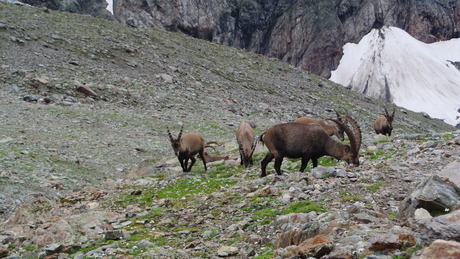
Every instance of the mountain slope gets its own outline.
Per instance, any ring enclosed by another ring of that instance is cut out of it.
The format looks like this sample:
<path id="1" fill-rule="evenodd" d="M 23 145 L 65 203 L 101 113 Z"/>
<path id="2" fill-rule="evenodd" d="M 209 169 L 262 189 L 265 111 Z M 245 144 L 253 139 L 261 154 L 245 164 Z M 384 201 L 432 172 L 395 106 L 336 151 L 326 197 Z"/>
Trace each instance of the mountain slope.
<path id="1" fill-rule="evenodd" d="M 432 117 L 442 119 L 453 125 L 460 123 L 460 94 L 458 90 L 460 86 L 460 70 L 455 66 L 455 62 L 460 62 L 460 39 L 455 39 L 444 42 L 426 44 L 413 38 L 403 30 L 393 27 L 385 27 L 381 29 L 374 29 L 357 44 L 348 44 L 344 46 L 344 55 L 337 70 L 333 71 L 330 79 L 354 90 L 376 98 L 385 100 L 414 111 L 427 113 Z"/>
<path id="2" fill-rule="evenodd" d="M 455 128 L 441 121 L 398 107 L 392 137 L 375 136 L 372 121 L 383 112 L 384 102 L 347 89 L 328 80 L 297 69 L 277 60 L 178 34 L 152 29 L 134 28 L 91 17 L 36 8 L 0 3 L 0 110 L 1 127 L 0 136 L 0 254 L 31 258 L 53 257 L 78 258 L 208 258 L 237 253 L 234 257 L 265 258 L 284 251 L 278 231 L 292 212 L 311 222 L 319 222 L 330 230 L 330 237 L 338 248 L 347 241 L 343 251 L 350 257 L 358 251 L 360 256 L 381 253 L 368 250 L 377 234 L 402 232 L 419 241 L 420 234 L 394 219 L 396 208 L 422 179 L 460 157 L 457 146 L 460 141 Z M 310 165 L 305 173 L 296 172 L 300 161 L 285 159 L 282 166 L 283 176 L 277 176 L 271 170 L 266 178 L 260 178 L 259 164 L 267 149 L 258 143 L 254 158 L 255 165 L 246 169 L 239 166 L 235 134 L 238 124 L 243 121 L 254 122 L 257 136 L 273 125 L 305 115 L 324 118 L 335 116 L 331 109 L 344 113 L 343 107 L 360 123 L 363 138 L 360 168 L 348 167 L 346 163 L 328 158 L 320 159 L 321 166 L 315 174 Z M 206 141 L 218 141 L 215 149 L 206 150 L 213 155 L 228 155 L 230 160 L 211 163 L 205 172 L 200 159 L 190 173 L 183 173 L 169 143 L 167 126 L 176 134 L 183 125 L 185 132 L 193 131 L 202 134 Z M 417 241 L 417 245 L 404 243 L 405 254 L 428 244 Z M 316 233 L 320 226 L 314 225 L 310 233 L 302 232 L 298 242 Z M 329 170 L 332 176 L 325 178 L 320 170 Z M 361 239 L 349 238 L 349 232 Z M 335 223 L 342 225 L 338 232 Z"/>
<path id="3" fill-rule="evenodd" d="M 385 103 L 350 90 L 325 79 L 291 67 L 281 61 L 196 39 L 180 34 L 157 30 L 126 27 L 109 21 L 36 8 L 2 3 L 0 7 L 2 14 L 0 34 L 1 59 L 2 63 L 1 78 L 3 86 L 0 90 L 4 101 L 0 104 L 5 112 L 0 115 L 6 123 L 2 132 L 4 141 L 10 144 L 0 146 L 13 160 L 23 138 L 30 138 L 27 153 L 33 153 L 34 162 L 17 168 L 6 159 L 4 169 L 20 172 L 19 177 L 33 171 L 38 179 L 54 174 L 52 168 L 61 163 L 77 172 L 67 184 L 74 185 L 84 181 L 97 181 L 106 177 L 92 172 L 106 172 L 114 178 L 119 178 L 142 161 L 153 157 L 160 164 L 171 157 L 166 125 L 174 131 L 184 124 L 186 131 L 194 131 L 203 135 L 207 141 L 219 140 L 223 147 L 216 150 L 221 153 L 236 152 L 233 139 L 236 128 L 241 121 L 252 121 L 257 125 L 256 133 L 260 133 L 277 123 L 292 121 L 298 116 L 331 117 L 330 109 L 347 109 L 361 125 L 363 132 L 372 133 L 373 120 L 382 114 Z M 393 135 L 449 131 L 454 128 L 447 124 L 404 109 L 397 109 Z M 98 96 L 87 96 L 77 91 L 82 85 L 91 88 Z M 17 20 L 17 16 L 29 18 Z M 41 170 L 49 167 L 50 172 Z M 19 185 L 26 184 L 18 180 Z"/>

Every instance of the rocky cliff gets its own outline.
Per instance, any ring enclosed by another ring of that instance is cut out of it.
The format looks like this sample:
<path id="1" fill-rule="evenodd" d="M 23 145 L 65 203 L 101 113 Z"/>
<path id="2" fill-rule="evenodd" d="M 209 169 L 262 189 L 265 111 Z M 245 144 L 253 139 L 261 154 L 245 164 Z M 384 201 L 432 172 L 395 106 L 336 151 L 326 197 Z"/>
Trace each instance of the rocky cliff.
<path id="1" fill-rule="evenodd" d="M 141 27 L 153 27 L 173 31 L 178 31 L 196 37 L 280 59 L 292 65 L 325 77 L 330 77 L 330 71 L 336 68 L 342 55 L 342 46 L 348 42 L 357 42 L 373 28 L 385 26 L 395 26 L 403 29 L 420 41 L 431 42 L 458 37 L 460 24 L 460 2 L 453 0 L 398 1 L 394 0 L 328 0 L 324 1 L 262 0 L 236 0 L 214 1 L 171 0 L 145 1 L 114 0 L 114 15 L 119 22 Z"/>
<path id="2" fill-rule="evenodd" d="M 187 34 L 194 37 L 246 50 L 282 60 L 294 66 L 328 78 L 331 70 L 336 68 L 342 55 L 342 46 L 348 42 L 357 42 L 373 28 L 378 28 L 385 25 L 399 27 L 417 39 L 426 43 L 460 37 L 460 2 L 453 0 L 412 0 L 408 1 L 388 0 L 328 0 L 318 1 L 306 0 L 302 1 L 286 0 L 224 0 L 220 1 L 206 0 L 202 1 L 184 0 L 145 0 L 141 1 L 121 0 L 113 0 L 114 17 L 105 8 L 108 4 L 102 0 L 71 0 L 59 2 L 53 1 L 24 0 L 24 2 L 34 5 L 45 6 L 52 9 L 96 15 L 110 19 L 114 18 L 122 23 L 135 27 L 152 27 Z"/>
<path id="3" fill-rule="evenodd" d="M 103 0 L 61 0 L 63 1 L 55 0 L 21 0 L 22 3 L 28 4 L 36 7 L 40 7 L 47 8 L 53 10 L 63 11 L 73 13 L 83 14 L 87 14 L 92 16 L 106 19 L 111 20 L 115 20 L 113 15 L 106 9 L 108 5 L 107 1 Z"/>

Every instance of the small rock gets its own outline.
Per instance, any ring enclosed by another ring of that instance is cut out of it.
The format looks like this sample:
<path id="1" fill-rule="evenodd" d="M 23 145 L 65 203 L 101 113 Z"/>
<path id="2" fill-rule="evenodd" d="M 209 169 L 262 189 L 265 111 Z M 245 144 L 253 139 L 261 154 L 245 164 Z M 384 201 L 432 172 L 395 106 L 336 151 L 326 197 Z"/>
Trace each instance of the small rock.
<path id="1" fill-rule="evenodd" d="M 105 239 L 108 240 L 118 240 L 123 238 L 124 237 L 123 235 L 123 231 L 121 230 L 110 230 L 112 231 L 107 231 L 105 235 Z"/>
<path id="2" fill-rule="evenodd" d="M 238 248 L 230 246 L 223 246 L 219 248 L 217 252 L 217 255 L 221 257 L 225 257 L 230 256 L 237 255 L 239 251 Z"/>

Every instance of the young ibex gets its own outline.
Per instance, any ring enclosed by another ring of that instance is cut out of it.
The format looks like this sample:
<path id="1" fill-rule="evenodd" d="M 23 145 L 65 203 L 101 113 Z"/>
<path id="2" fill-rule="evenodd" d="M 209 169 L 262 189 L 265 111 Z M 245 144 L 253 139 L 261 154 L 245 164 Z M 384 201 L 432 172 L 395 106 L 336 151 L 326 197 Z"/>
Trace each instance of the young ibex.
<path id="1" fill-rule="evenodd" d="M 245 165 L 243 166 L 247 168 L 248 166 L 253 164 L 252 156 L 256 146 L 255 137 L 254 131 L 253 130 L 249 123 L 244 122 L 240 124 L 236 133 L 236 138 L 239 148 L 240 158 L 241 160 L 240 165 Z"/>
<path id="2" fill-rule="evenodd" d="M 344 130 L 343 130 L 337 125 L 330 124 L 325 121 L 320 119 L 316 119 L 309 117 L 301 117 L 296 119 L 294 122 L 299 123 L 309 124 L 312 123 L 316 123 L 323 127 L 324 130 L 331 136 L 336 135 L 339 140 L 343 141 L 344 139 Z M 335 110 L 337 117 L 338 120 L 341 121 L 340 115 Z"/>
<path id="3" fill-rule="evenodd" d="M 347 135 L 350 141 L 350 146 L 342 144 L 331 137 L 326 132 L 319 124 L 286 123 L 273 126 L 261 135 L 260 139 L 267 147 L 269 151 L 265 157 L 261 162 L 261 177 L 266 176 L 266 165 L 275 157 L 275 169 L 278 175 L 281 175 L 281 165 L 284 157 L 293 158 L 302 158 L 300 172 L 304 171 L 310 159 L 312 159 L 313 167 L 317 166 L 319 158 L 325 155 L 331 156 L 337 159 L 345 160 L 348 164 L 359 165 L 359 151 L 361 144 L 362 137 L 360 128 L 357 122 L 349 116 L 341 116 L 352 125 L 353 131 L 342 122 L 337 119 L 332 119 Z"/>
<path id="4" fill-rule="evenodd" d="M 374 123 L 374 129 L 377 135 L 378 134 L 379 134 L 391 136 L 392 130 L 393 129 L 392 124 L 394 118 L 395 112 L 395 106 L 391 115 L 389 114 L 387 109 L 384 107 L 385 112 L 385 116 L 383 118 L 383 116 L 376 119 Z"/>
<path id="5" fill-rule="evenodd" d="M 176 139 L 173 137 L 168 127 L 167 131 L 170 138 L 171 144 L 184 172 L 190 172 L 193 166 L 196 161 L 195 155 L 199 154 L 203 161 L 205 172 L 207 170 L 204 152 L 205 144 L 204 140 L 202 136 L 196 133 L 188 133 L 182 136 L 183 126 L 182 126 L 178 136 Z M 189 158 L 191 161 L 190 167 L 188 164 Z"/>
<path id="6" fill-rule="evenodd" d="M 225 160 L 229 160 L 229 156 L 214 156 L 210 155 L 206 152 L 204 152 L 204 156 L 206 163 L 208 163 L 218 161 Z"/>

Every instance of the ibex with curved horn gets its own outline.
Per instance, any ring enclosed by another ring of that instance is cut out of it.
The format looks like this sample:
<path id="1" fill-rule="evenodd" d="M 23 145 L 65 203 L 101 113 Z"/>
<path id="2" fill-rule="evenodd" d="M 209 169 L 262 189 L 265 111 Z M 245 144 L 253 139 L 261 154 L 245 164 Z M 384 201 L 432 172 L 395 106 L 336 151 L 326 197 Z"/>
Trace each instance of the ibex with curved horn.
<path id="1" fill-rule="evenodd" d="M 375 120 L 374 123 L 374 129 L 377 135 L 378 134 L 379 134 L 391 136 L 392 130 L 393 129 L 392 124 L 394 118 L 395 112 L 395 106 L 391 116 L 385 106 L 384 108 L 385 112 L 385 116 L 380 117 Z"/>
<path id="2" fill-rule="evenodd" d="M 352 125 L 353 131 L 344 123 L 336 119 L 329 119 L 336 123 L 347 135 L 350 141 L 350 145 L 345 145 L 335 140 L 318 124 L 286 123 L 273 126 L 261 135 L 260 139 L 267 147 L 269 151 L 265 157 L 261 162 L 261 177 L 266 176 L 266 165 L 275 157 L 275 169 L 278 175 L 281 175 L 281 165 L 284 157 L 293 158 L 302 158 L 300 172 L 304 171 L 310 159 L 313 161 L 313 167 L 317 166 L 319 158 L 326 155 L 339 159 L 345 160 L 348 164 L 359 165 L 359 152 L 362 139 L 360 127 L 356 121 L 348 115 L 340 116 Z"/>
<path id="3" fill-rule="evenodd" d="M 241 160 L 240 165 L 245 165 L 243 166 L 247 168 L 248 166 L 253 164 L 252 156 L 256 146 L 255 137 L 254 131 L 253 130 L 249 123 L 244 122 L 240 124 L 236 133 L 236 139 L 238 143 L 240 156 Z"/>
<path id="4" fill-rule="evenodd" d="M 203 161 L 205 172 L 207 170 L 204 152 L 205 144 L 204 140 L 202 136 L 196 133 L 188 133 L 182 136 L 183 126 L 182 126 L 177 138 L 174 138 L 171 133 L 168 126 L 167 130 L 175 155 L 177 156 L 183 170 L 183 172 L 190 172 L 193 166 L 196 161 L 195 155 L 199 154 Z M 191 162 L 189 167 L 188 164 L 189 158 Z"/>
<path id="5" fill-rule="evenodd" d="M 338 125 L 330 124 L 325 121 L 320 119 L 316 119 L 309 117 L 299 117 L 301 118 L 297 118 L 294 122 L 298 123 L 302 123 L 306 124 L 315 123 L 319 124 L 330 136 L 336 135 L 339 140 L 344 141 L 344 130 L 341 129 Z M 342 121 L 338 112 L 334 110 L 335 111 L 337 116 L 337 120 Z"/>

